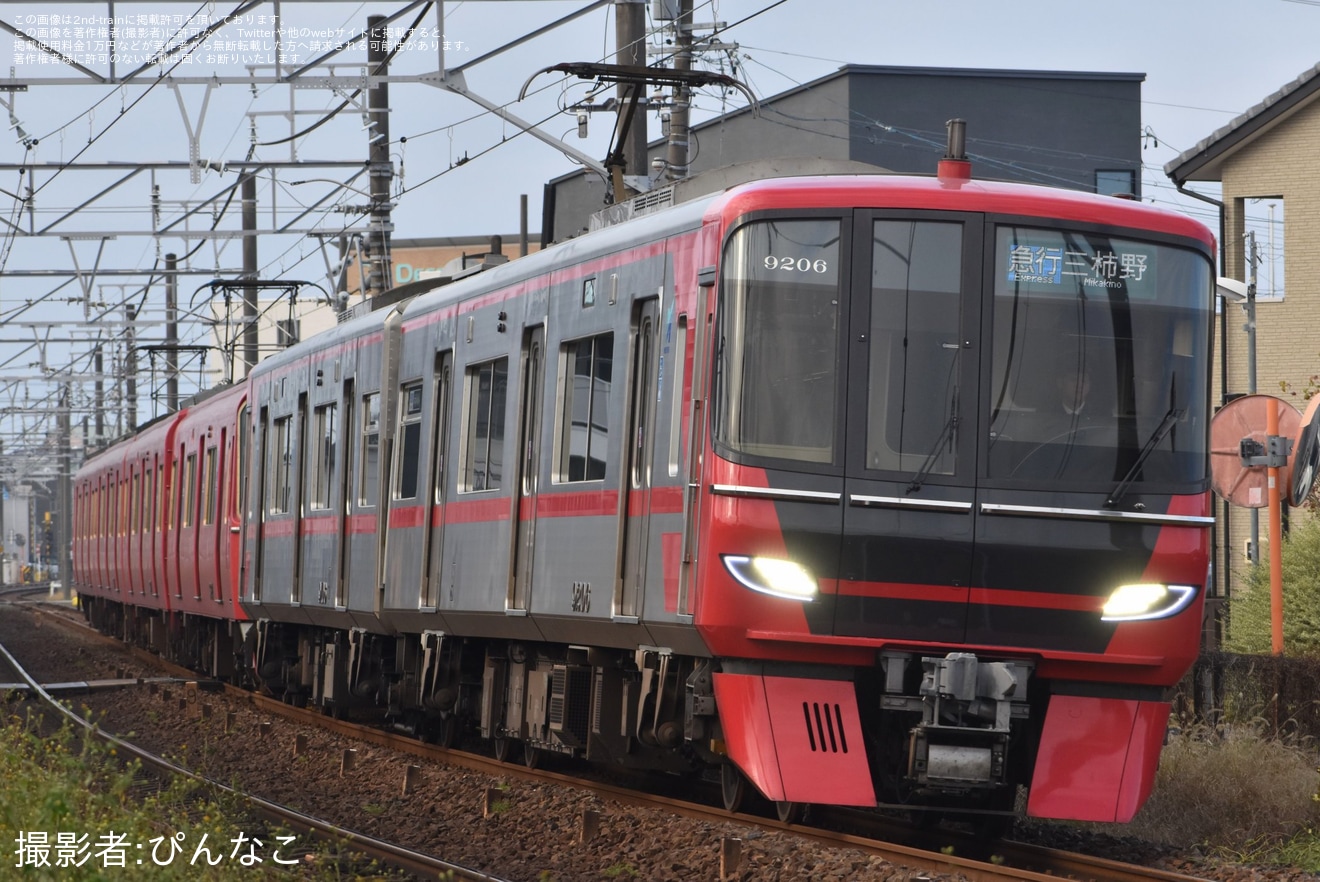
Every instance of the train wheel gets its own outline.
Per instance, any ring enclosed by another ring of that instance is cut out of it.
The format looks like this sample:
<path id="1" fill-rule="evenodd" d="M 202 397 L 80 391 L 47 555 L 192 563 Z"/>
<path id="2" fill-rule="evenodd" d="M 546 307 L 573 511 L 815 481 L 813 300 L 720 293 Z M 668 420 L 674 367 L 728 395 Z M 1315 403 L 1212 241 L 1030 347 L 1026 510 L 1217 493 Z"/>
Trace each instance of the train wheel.
<path id="1" fill-rule="evenodd" d="M 775 805 L 778 818 L 782 823 L 789 824 L 795 824 L 800 822 L 805 814 L 806 804 L 801 802 L 776 801 Z"/>
<path id="2" fill-rule="evenodd" d="M 523 756 L 524 765 L 529 769 L 534 770 L 538 768 L 542 759 L 542 751 L 532 745 L 524 743 Z"/>
<path id="3" fill-rule="evenodd" d="M 738 813 L 744 804 L 747 792 L 747 781 L 739 769 L 732 763 L 723 763 L 720 772 L 721 794 L 724 808 L 731 813 Z"/>
<path id="4" fill-rule="evenodd" d="M 501 762 L 509 762 L 513 752 L 513 747 L 516 740 L 505 737 L 498 737 L 494 739 L 493 749 L 495 758 Z"/>
<path id="5" fill-rule="evenodd" d="M 460 726 L 458 714 L 450 713 L 439 721 L 436 733 L 436 741 L 438 745 L 446 749 L 451 748 L 457 743 Z"/>

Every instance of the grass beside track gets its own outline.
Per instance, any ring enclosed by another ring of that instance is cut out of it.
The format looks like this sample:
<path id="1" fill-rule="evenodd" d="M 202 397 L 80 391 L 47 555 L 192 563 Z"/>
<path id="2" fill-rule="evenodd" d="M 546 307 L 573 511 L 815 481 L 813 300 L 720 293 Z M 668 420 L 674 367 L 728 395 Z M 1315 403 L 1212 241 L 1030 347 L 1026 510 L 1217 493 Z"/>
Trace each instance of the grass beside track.
<path id="1" fill-rule="evenodd" d="M 1320 873 L 1320 755 L 1311 746 L 1291 743 L 1259 734 L 1268 727 L 1241 726 L 1223 733 L 1194 728 L 1172 735 L 1162 754 L 1156 784 L 1150 799 L 1129 825 L 1083 825 L 1090 829 L 1183 848 L 1199 847 L 1202 852 L 1228 862 L 1279 866 Z"/>
<path id="2" fill-rule="evenodd" d="M 149 784 L 137 761 L 121 762 L 115 749 L 66 727 L 51 732 L 38 715 L 13 702 L 0 705 L 0 843 L 0 877 L 39 880 L 101 880 L 120 877 L 149 880 L 238 880 L 291 879 L 328 880 L 389 878 L 359 864 L 342 864 L 329 847 L 244 817 L 241 807 L 229 806 L 186 778 L 161 789 Z"/>

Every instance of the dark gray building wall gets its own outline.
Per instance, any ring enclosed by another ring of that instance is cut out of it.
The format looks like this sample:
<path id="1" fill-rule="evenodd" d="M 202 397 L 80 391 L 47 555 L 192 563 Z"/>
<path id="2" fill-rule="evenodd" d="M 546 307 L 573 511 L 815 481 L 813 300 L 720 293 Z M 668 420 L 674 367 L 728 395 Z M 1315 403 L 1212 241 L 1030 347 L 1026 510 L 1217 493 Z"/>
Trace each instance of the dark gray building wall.
<path id="1" fill-rule="evenodd" d="M 1085 73 L 873 67 L 849 67 L 852 158 L 901 172 L 931 173 L 945 148 L 947 120 L 958 117 L 967 121 L 967 150 L 977 177 L 1096 191 L 1096 170 L 1131 172 L 1140 197 L 1141 73 Z"/>
<path id="2" fill-rule="evenodd" d="M 1140 197 L 1141 141 L 1141 89 L 1144 73 L 1115 73 L 847 66 L 832 74 L 762 101 L 759 116 L 746 108 L 693 127 L 689 162 L 692 174 L 759 159 L 810 157 L 831 161 L 853 160 L 898 173 L 933 174 L 946 148 L 946 122 L 954 117 L 967 120 L 967 149 L 975 176 L 1096 192 L 1098 171 L 1120 172 L 1133 182 L 1134 195 Z M 591 214 L 605 207 L 607 188 L 599 176 L 579 171 L 547 184 L 542 227 L 548 241 L 561 240 L 586 230 Z M 647 147 L 650 159 L 665 158 L 667 145 L 658 139 Z"/>
<path id="3" fill-rule="evenodd" d="M 844 160 L 852 158 L 849 118 L 851 114 L 849 103 L 850 77 L 835 76 L 767 100 L 758 116 L 743 110 L 693 127 L 690 143 L 689 166 L 694 173 L 752 160 L 797 156 Z M 652 158 L 666 156 L 666 145 L 654 141 L 648 149 Z"/>

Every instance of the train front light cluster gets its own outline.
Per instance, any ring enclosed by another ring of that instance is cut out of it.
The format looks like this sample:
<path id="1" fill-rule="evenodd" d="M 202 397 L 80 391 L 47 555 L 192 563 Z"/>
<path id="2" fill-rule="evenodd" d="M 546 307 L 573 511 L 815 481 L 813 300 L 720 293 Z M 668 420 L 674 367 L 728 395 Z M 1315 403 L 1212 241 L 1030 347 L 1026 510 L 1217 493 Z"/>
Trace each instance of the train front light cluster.
<path id="1" fill-rule="evenodd" d="M 1102 620 L 1115 622 L 1149 620 L 1170 617 L 1180 612 L 1190 604 L 1196 593 L 1195 587 L 1188 585 L 1168 585 L 1157 583 L 1124 584 L 1113 591 L 1102 608 Z"/>
<path id="2" fill-rule="evenodd" d="M 723 563 L 734 579 L 744 586 L 754 591 L 781 598 L 806 602 L 814 599 L 817 593 L 817 582 L 806 568 L 792 561 L 783 559 L 722 554 Z"/>

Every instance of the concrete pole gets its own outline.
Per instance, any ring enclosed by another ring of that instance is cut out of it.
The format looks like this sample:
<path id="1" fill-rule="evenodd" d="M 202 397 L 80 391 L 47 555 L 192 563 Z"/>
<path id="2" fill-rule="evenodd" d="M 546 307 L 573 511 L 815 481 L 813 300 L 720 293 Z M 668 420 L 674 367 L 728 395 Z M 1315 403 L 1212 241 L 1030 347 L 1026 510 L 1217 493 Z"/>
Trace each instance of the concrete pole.
<path id="1" fill-rule="evenodd" d="M 628 134 L 624 141 L 622 154 L 625 161 L 625 174 L 645 177 L 648 173 L 647 132 L 645 83 L 621 84 L 617 87 L 617 118 L 621 122 L 634 89 L 641 92 L 638 112 L 633 115 Z M 616 62 L 621 65 L 646 67 L 645 13 L 644 0 L 615 0 L 616 28 Z"/>
<path id="2" fill-rule="evenodd" d="M 520 222 L 519 245 L 519 257 L 527 257 L 529 246 L 528 213 L 528 194 L 521 194 L 520 199 Z"/>
<path id="3" fill-rule="evenodd" d="M 125 432 L 131 432 L 137 428 L 137 362 L 135 328 L 138 311 L 132 304 L 126 304 L 125 309 L 126 322 L 125 335 L 126 340 L 124 362 L 124 398 Z"/>
<path id="4" fill-rule="evenodd" d="M 57 513 L 55 558 L 58 562 L 61 586 L 61 597 L 65 600 L 71 599 L 72 573 L 71 551 L 72 493 L 71 408 L 72 401 L 70 384 L 66 382 L 61 390 L 57 425 L 60 449 L 57 476 Z"/>
<path id="5" fill-rule="evenodd" d="M 390 151 L 388 83 L 382 81 L 370 88 L 368 94 L 369 128 L 369 165 L 371 202 L 369 244 L 371 267 L 367 283 L 372 296 L 392 287 L 392 269 L 390 263 L 390 239 L 392 231 L 390 192 L 392 184 L 392 163 Z M 385 77 L 388 73 L 388 33 L 385 16 L 368 16 L 368 70 L 371 76 Z"/>
<path id="6" fill-rule="evenodd" d="M 680 180 L 688 176 L 689 140 L 689 113 L 691 94 L 688 86 L 675 86 L 670 121 L 666 176 L 669 181 Z M 687 71 L 691 70 L 692 54 L 691 48 L 692 40 L 691 34 L 693 15 L 692 0 L 680 0 L 678 17 L 673 22 L 675 30 L 675 52 L 672 62 L 673 69 L 677 71 Z"/>
<path id="7" fill-rule="evenodd" d="M 104 359 L 102 346 L 98 344 L 94 356 L 94 370 L 95 374 L 94 389 L 94 443 L 89 445 L 89 449 L 99 449 L 105 442 L 106 433 L 104 409 L 105 405 L 104 392 Z"/>
<path id="8" fill-rule="evenodd" d="M 242 254 L 244 279 L 257 281 L 259 273 L 257 245 L 257 212 L 256 177 L 254 172 L 244 172 L 241 184 L 242 227 L 244 232 Z M 243 321 L 242 328 L 244 376 L 248 375 L 259 360 L 258 313 L 258 290 L 254 285 L 243 288 Z"/>
<path id="9" fill-rule="evenodd" d="M 178 410 L 179 404 L 178 360 L 177 285 L 177 255 L 169 252 L 165 257 L 166 278 L 165 335 L 166 410 L 172 413 Z"/>

